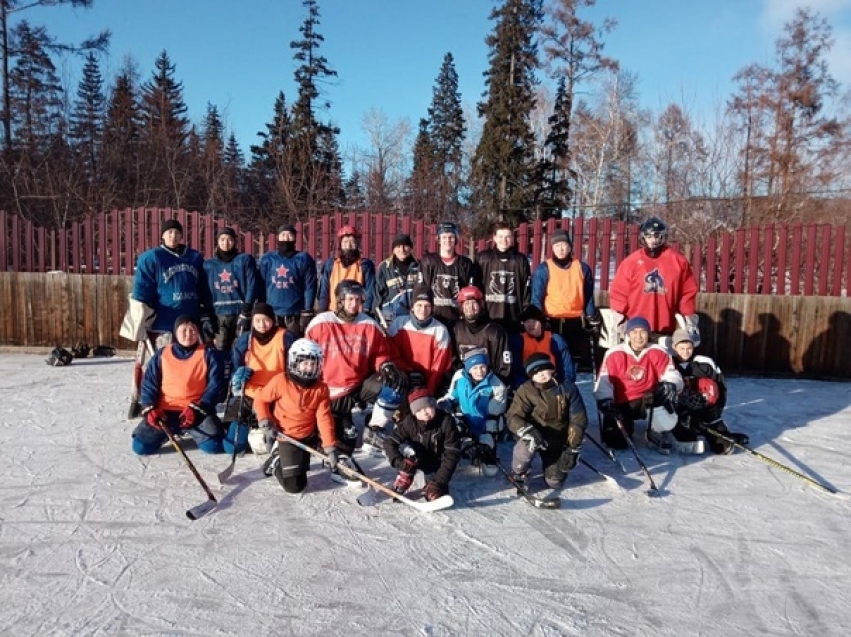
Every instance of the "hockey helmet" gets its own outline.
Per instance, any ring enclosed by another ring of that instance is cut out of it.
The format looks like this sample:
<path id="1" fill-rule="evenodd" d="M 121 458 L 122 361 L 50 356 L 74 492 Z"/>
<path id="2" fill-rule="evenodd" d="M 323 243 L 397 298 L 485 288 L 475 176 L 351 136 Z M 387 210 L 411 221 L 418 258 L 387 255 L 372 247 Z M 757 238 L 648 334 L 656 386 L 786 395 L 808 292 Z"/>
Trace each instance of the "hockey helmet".
<path id="1" fill-rule="evenodd" d="M 295 381 L 301 384 L 308 385 L 319 379 L 322 373 L 324 353 L 321 347 L 315 342 L 309 339 L 302 338 L 297 340 L 290 346 L 287 357 L 287 374 Z"/>
<path id="2" fill-rule="evenodd" d="M 668 227 L 662 220 L 657 217 L 650 217 L 641 224 L 640 229 L 640 243 L 651 256 L 657 255 L 665 245 L 667 241 Z M 648 239 L 653 239 L 653 245 L 648 245 Z"/>
<path id="3" fill-rule="evenodd" d="M 339 228 L 337 232 L 337 239 L 339 240 L 346 236 L 354 236 L 358 241 L 360 238 L 360 233 L 354 226 L 350 225 L 344 225 Z"/>
<path id="4" fill-rule="evenodd" d="M 344 297 L 348 294 L 360 296 L 362 302 L 364 302 L 366 298 L 366 293 L 362 285 L 357 281 L 353 279 L 343 279 L 335 286 L 335 297 L 338 305 L 342 304 Z"/>
<path id="5" fill-rule="evenodd" d="M 455 223 L 449 222 L 441 222 L 437 227 L 437 233 L 438 239 L 441 234 L 453 234 L 457 242 L 460 236 L 460 232 L 458 227 Z"/>
<path id="6" fill-rule="evenodd" d="M 480 289 L 475 286 L 470 285 L 463 288 L 459 291 L 457 299 L 460 304 L 470 300 L 483 301 L 484 297 Z"/>
<path id="7" fill-rule="evenodd" d="M 712 378 L 698 378 L 696 386 L 697 390 L 704 398 L 708 407 L 716 404 L 720 396 L 718 384 Z"/>
<path id="8" fill-rule="evenodd" d="M 51 352 L 49 356 L 44 360 L 48 365 L 56 367 L 70 365 L 73 359 L 72 354 L 65 349 L 60 347 L 56 347 Z"/>

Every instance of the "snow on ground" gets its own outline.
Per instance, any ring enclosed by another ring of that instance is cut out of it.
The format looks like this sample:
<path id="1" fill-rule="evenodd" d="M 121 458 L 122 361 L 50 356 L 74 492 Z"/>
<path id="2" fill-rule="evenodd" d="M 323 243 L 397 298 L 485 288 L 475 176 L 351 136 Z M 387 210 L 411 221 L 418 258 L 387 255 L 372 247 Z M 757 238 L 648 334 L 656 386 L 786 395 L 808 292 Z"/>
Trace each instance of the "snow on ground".
<path id="1" fill-rule="evenodd" d="M 306 494 L 288 497 L 274 479 L 263 478 L 259 458 L 249 454 L 237 461 L 234 484 L 222 488 L 215 478 L 230 459 L 202 455 L 189 442 L 188 453 L 220 498 L 219 508 L 195 523 L 185 518 L 185 511 L 206 498 L 178 455 L 167 448 L 158 456 L 138 459 L 130 451 L 131 422 L 124 421 L 132 362 L 126 359 L 85 359 L 65 368 L 49 368 L 37 355 L 0 355 L 0 578 L 0 635 L 517 635 L 654 636 L 675 635 L 845 635 L 851 627 L 851 537 L 848 497 L 830 495 L 745 453 L 719 457 L 662 457 L 639 444 L 639 451 L 666 496 L 653 499 L 631 453 L 618 453 L 629 472 L 627 476 L 587 443 L 583 457 L 618 481 L 609 485 L 580 465 L 570 476 L 562 510 L 537 510 L 513 496 L 504 477 L 485 478 L 463 464 L 452 485 L 456 508 L 426 515 L 399 504 L 356 505 L 357 489 L 336 485 L 315 462 Z M 753 448 L 804 474 L 845 491 L 851 490 L 848 435 L 851 424 L 851 384 L 732 378 L 728 424 L 750 434 Z M 388 483 L 394 474 L 379 458 L 361 457 L 365 472 Z M 582 377 L 579 387 L 590 398 L 590 378 Z M 499 455 L 508 463 L 511 445 L 502 444 Z"/>

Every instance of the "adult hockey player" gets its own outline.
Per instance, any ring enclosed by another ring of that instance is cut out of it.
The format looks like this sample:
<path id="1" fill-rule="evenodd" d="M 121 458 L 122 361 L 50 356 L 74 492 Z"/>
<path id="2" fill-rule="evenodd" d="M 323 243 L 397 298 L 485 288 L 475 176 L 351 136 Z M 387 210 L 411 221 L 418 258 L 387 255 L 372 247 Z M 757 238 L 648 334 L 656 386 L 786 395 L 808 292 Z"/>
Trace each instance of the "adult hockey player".
<path id="1" fill-rule="evenodd" d="M 609 300 L 611 309 L 628 318 L 642 316 L 649 322 L 652 342 L 657 342 L 661 335 L 670 336 L 678 326 L 676 314 L 683 315 L 686 329 L 690 331 L 696 329 L 696 298 L 698 286 L 689 263 L 684 256 L 667 245 L 668 227 L 660 218 L 652 217 L 641 224 L 640 231 L 641 248 L 628 256 L 618 267 L 610 289 Z"/>
<path id="2" fill-rule="evenodd" d="M 132 433 L 132 450 L 139 455 L 155 454 L 168 439 L 162 428 L 167 426 L 174 435 L 185 431 L 192 437 L 200 450 L 206 453 L 219 453 L 223 451 L 222 428 L 215 411 L 216 399 L 221 390 L 223 379 L 218 357 L 213 349 L 205 346 L 200 340 L 200 330 L 195 318 L 188 315 L 181 315 L 175 321 L 173 329 L 173 341 L 154 354 L 145 372 L 141 390 L 142 419 Z"/>
<path id="3" fill-rule="evenodd" d="M 484 295 L 485 306 L 491 319 L 503 326 L 509 334 L 518 332 L 521 312 L 531 303 L 531 273 L 529 260 L 526 255 L 519 252 L 515 245 L 514 231 L 509 223 L 497 222 L 493 228 L 492 237 L 493 247 L 477 254 L 476 263 L 479 269 Z"/>
<path id="4" fill-rule="evenodd" d="M 485 307 L 481 290 L 474 286 L 466 286 L 460 291 L 458 296 L 463 318 L 454 325 L 454 336 L 458 361 L 462 361 L 469 350 L 483 349 L 487 352 L 494 372 L 506 385 L 510 384 L 512 356 L 509 348 L 507 333 L 503 327 L 489 318 Z"/>
<path id="5" fill-rule="evenodd" d="M 376 314 L 383 325 L 389 326 L 396 317 L 404 316 L 410 313 L 411 303 L 411 293 L 420 280 L 420 268 L 419 263 L 413 255 L 413 242 L 408 234 L 399 234 L 392 240 L 392 255 L 379 264 L 375 280 Z"/>
<path id="6" fill-rule="evenodd" d="M 365 294 L 363 311 L 367 313 L 373 313 L 375 298 L 375 266 L 372 260 L 362 256 L 359 248 L 360 232 L 353 226 L 347 225 L 340 228 L 337 233 L 338 247 L 338 254 L 336 258 L 326 260 L 323 265 L 319 283 L 318 310 L 322 312 L 337 309 L 337 298 L 334 292 L 338 284 L 344 280 L 353 280 L 359 283 L 364 290 Z"/>
<path id="7" fill-rule="evenodd" d="M 647 442 L 661 453 L 668 454 L 672 451 L 675 441 L 671 431 L 676 424 L 676 417 L 668 418 L 675 413 L 678 395 L 683 387 L 683 381 L 667 351 L 660 346 L 650 344 L 650 326 L 648 320 L 640 316 L 631 318 L 626 325 L 626 342 L 608 350 L 603 360 L 595 386 L 594 393 L 598 408 L 603 417 L 601 436 L 604 444 L 615 449 L 625 449 L 629 445 L 617 426 L 617 419 L 621 422 L 629 436 L 634 435 L 634 420 L 639 419 L 648 419 Z"/>
<path id="8" fill-rule="evenodd" d="M 565 380 L 576 381 L 576 375 L 573 361 L 566 343 L 560 335 L 552 333 L 547 327 L 547 320 L 542 311 L 534 305 L 530 305 L 523 312 L 520 317 L 522 328 L 521 333 L 509 335 L 509 345 L 512 355 L 512 374 L 511 385 L 514 390 L 527 381 L 528 377 L 522 363 L 534 353 L 543 353 L 549 356 L 555 367 L 555 377 L 559 383 Z"/>
<path id="9" fill-rule="evenodd" d="M 480 286 L 480 278 L 475 264 L 466 256 L 457 254 L 456 250 L 460 235 L 458 228 L 453 222 L 443 222 L 437 226 L 438 253 L 425 255 L 420 262 L 423 283 L 432 289 L 434 296 L 434 315 L 451 330 L 460 317 L 460 309 L 457 297 L 460 290 L 469 285 Z"/>
<path id="10" fill-rule="evenodd" d="M 314 315 L 314 307 L 317 291 L 317 266 L 312 256 L 306 252 L 296 250 L 296 228 L 291 224 L 283 224 L 278 228 L 277 249 L 266 253 L 260 258 L 259 271 L 263 283 L 261 299 L 273 307 L 278 324 L 294 334 L 301 335 Z"/>

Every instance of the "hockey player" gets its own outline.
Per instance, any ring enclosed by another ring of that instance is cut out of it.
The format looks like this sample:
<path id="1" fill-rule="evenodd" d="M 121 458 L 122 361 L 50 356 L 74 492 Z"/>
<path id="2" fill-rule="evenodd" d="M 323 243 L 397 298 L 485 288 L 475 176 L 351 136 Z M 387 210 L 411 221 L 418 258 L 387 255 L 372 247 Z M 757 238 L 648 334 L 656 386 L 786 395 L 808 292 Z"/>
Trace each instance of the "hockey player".
<path id="1" fill-rule="evenodd" d="M 214 341 L 214 346 L 218 351 L 229 352 L 236 337 L 250 328 L 252 306 L 257 298 L 258 290 L 257 266 L 254 258 L 251 254 L 240 253 L 236 246 L 236 233 L 231 227 L 225 227 L 218 231 L 216 249 L 213 257 L 204 261 L 204 267 L 212 297 L 212 306 L 216 316 L 218 328 Z"/>
<path id="2" fill-rule="evenodd" d="M 716 454 L 729 454 L 732 450 L 733 444 L 713 435 L 706 430 L 713 430 L 743 445 L 747 445 L 749 441 L 748 435 L 729 431 L 721 416 L 727 400 L 727 387 L 722 371 L 711 358 L 700 355 L 694 355 L 694 345 L 690 335 L 684 329 L 676 329 L 673 334 L 672 343 L 674 351 L 673 359 L 676 369 L 683 378 L 684 389 L 679 398 L 678 407 L 679 421 L 673 432 L 679 449 L 683 444 L 694 444 L 698 442 L 698 434 L 703 434 L 711 451 Z"/>
<path id="3" fill-rule="evenodd" d="M 696 298 L 698 286 L 688 260 L 678 252 L 667 246 L 667 226 L 663 221 L 652 216 L 640 226 L 640 240 L 642 247 L 628 256 L 618 267 L 610 289 L 609 300 L 611 309 L 629 318 L 640 316 L 645 317 L 650 326 L 651 342 L 657 342 L 662 334 L 670 336 L 678 326 L 676 314 L 683 315 L 687 331 L 696 330 Z"/>
<path id="4" fill-rule="evenodd" d="M 296 228 L 291 224 L 284 224 L 279 227 L 277 238 L 278 242 L 277 249 L 266 253 L 261 258 L 259 265 L 259 272 L 263 282 L 261 298 L 273 307 L 278 324 L 296 335 L 302 335 L 314 314 L 313 310 L 317 292 L 317 267 L 313 258 L 309 253 L 295 250 Z"/>
<path id="5" fill-rule="evenodd" d="M 319 283 L 318 308 L 320 312 L 337 310 L 337 301 L 336 294 L 332 295 L 339 283 L 344 280 L 354 280 L 364 289 L 365 295 L 363 311 L 369 314 L 373 312 L 374 307 L 375 275 L 375 266 L 372 260 L 362 256 L 359 248 L 360 234 L 355 227 L 347 225 L 339 229 L 337 235 L 339 252 L 337 258 L 326 260 L 323 265 Z"/>
<path id="6" fill-rule="evenodd" d="M 482 291 L 474 286 L 468 286 L 461 289 L 457 296 L 461 308 L 463 320 L 457 322 L 454 327 L 456 351 L 459 361 L 463 361 L 467 352 L 474 349 L 486 349 L 494 373 L 506 384 L 510 383 L 512 355 L 509 349 L 507 333 L 503 327 L 491 320 L 484 305 Z"/>
<path id="7" fill-rule="evenodd" d="M 515 390 L 528 379 L 522 362 L 534 353 L 543 353 L 548 355 L 555 366 L 555 377 L 559 383 L 565 380 L 576 381 L 576 374 L 572 358 L 567 345 L 562 337 L 546 328 L 546 318 L 541 310 L 533 304 L 523 311 L 520 318 L 522 327 L 521 333 L 509 335 L 509 345 L 512 355 L 512 372 L 511 387 Z"/>
<path id="8" fill-rule="evenodd" d="M 507 387 L 491 372 L 487 352 L 482 349 L 469 351 L 464 360 L 464 367 L 455 373 L 447 394 L 438 401 L 438 407 L 449 413 L 454 413 L 461 423 L 462 453 L 474 463 L 480 466 L 484 475 L 493 476 L 498 472 L 495 462 L 496 456 L 496 439 L 502 427 L 501 419 L 505 413 L 507 404 Z"/>
<path id="9" fill-rule="evenodd" d="M 649 418 L 647 440 L 650 445 L 661 453 L 668 454 L 672 451 L 675 441 L 671 432 L 676 423 L 676 417 L 668 418 L 675 413 L 677 397 L 683 386 L 683 382 L 666 350 L 659 346 L 650 344 L 650 324 L 644 317 L 635 317 L 626 322 L 626 342 L 608 350 L 603 360 L 595 386 L 594 393 L 598 408 L 603 417 L 601 436 L 604 444 L 615 449 L 626 449 L 628 445 L 617 425 L 618 419 L 630 437 L 634 434 L 634 420 Z"/>
<path id="10" fill-rule="evenodd" d="M 313 447 L 319 442 L 329 459 L 329 469 L 336 470 L 337 454 L 334 421 L 331 411 L 330 396 L 327 384 L 320 380 L 323 364 L 323 351 L 315 342 L 302 338 L 292 343 L 287 355 L 286 372 L 276 374 L 257 395 L 255 403 L 260 430 L 272 434 L 280 432 L 306 445 Z M 307 475 L 311 454 L 282 439 L 277 446 L 278 462 L 275 463 L 274 474 L 286 492 L 293 494 L 302 492 L 307 485 Z"/>
<path id="11" fill-rule="evenodd" d="M 155 454 L 169 438 L 161 427 L 168 427 L 174 435 L 184 431 L 192 437 L 200 450 L 206 453 L 219 453 L 223 452 L 222 427 L 215 411 L 216 399 L 223 383 L 221 368 L 215 351 L 200 342 L 200 330 L 195 318 L 188 315 L 181 315 L 174 322 L 173 341 L 154 354 L 145 372 L 141 390 L 142 419 L 132 432 L 132 450 L 139 455 Z"/>
<path id="12" fill-rule="evenodd" d="M 507 415 L 508 429 L 517 437 L 512 456 L 512 472 L 516 481 L 522 485 L 526 484 L 533 459 L 536 453 L 541 457 L 544 479 L 548 487 L 557 488 L 562 485 L 579 460 L 583 438 L 587 425 L 587 415 L 583 400 L 575 384 L 568 380 L 559 383 L 555 378 L 555 367 L 547 354 L 534 353 L 525 360 L 524 364 L 529 380 L 520 387 L 515 394 Z"/>
<path id="13" fill-rule="evenodd" d="M 460 459 L 459 436 L 452 417 L 436 407 L 436 401 L 427 389 L 421 388 L 412 392 L 409 396 L 410 413 L 406 414 L 396 425 L 392 433 L 385 441 L 384 450 L 389 462 L 398 472 L 392 489 L 398 493 L 405 493 L 410 487 L 417 471 L 423 471 L 427 480 L 423 494 L 426 499 L 431 501 L 449 493 L 449 484 Z"/>
<path id="14" fill-rule="evenodd" d="M 492 236 L 493 248 L 485 250 L 477 255 L 476 262 L 479 270 L 484 292 L 485 306 L 491 319 L 497 322 L 510 334 L 519 331 L 519 320 L 522 312 L 531 302 L 531 273 L 529 259 L 515 248 L 514 230 L 508 223 L 500 221 L 494 225 Z"/>
<path id="15" fill-rule="evenodd" d="M 444 222 L 437 226 L 438 254 L 426 254 L 422 259 L 420 265 L 423 283 L 432 289 L 435 301 L 434 308 L 434 315 L 451 330 L 460 317 L 460 310 L 457 296 L 461 288 L 471 285 L 480 286 L 480 278 L 473 262 L 466 256 L 457 254 L 456 250 L 460 235 L 458 228 L 454 223 Z"/>
<path id="16" fill-rule="evenodd" d="M 377 316 L 384 326 L 389 326 L 396 317 L 409 314 L 411 306 L 411 293 L 420 279 L 420 268 L 419 263 L 413 256 L 413 242 L 408 234 L 398 234 L 392 241 L 392 255 L 379 264 L 375 279 L 376 311 Z"/>
<path id="17" fill-rule="evenodd" d="M 309 324 L 306 336 L 320 345 L 325 353 L 325 364 L 323 368 L 323 379 L 329 387 L 335 424 L 335 436 L 341 462 L 359 471 L 351 456 L 357 442 L 358 432 L 351 417 L 355 405 L 375 401 L 384 386 L 400 394 L 406 389 L 407 379 L 391 359 L 387 339 L 377 322 L 362 312 L 366 293 L 359 282 L 345 279 L 336 284 L 335 294 L 337 310 L 319 313 Z M 335 480 L 357 482 L 335 472 Z"/>
<path id="18" fill-rule="evenodd" d="M 572 242 L 566 230 L 556 229 L 550 238 L 552 256 L 537 267 L 533 275 L 531 299 L 532 304 L 541 309 L 548 318 L 552 331 L 564 339 L 573 358 L 590 367 L 591 350 L 589 334 L 598 336 L 602 321 L 594 301 L 594 275 L 589 266 L 574 255 Z"/>
<path id="19" fill-rule="evenodd" d="M 229 453 L 233 452 L 232 444 L 236 444 L 237 452 L 241 452 L 247 442 L 255 454 L 265 454 L 268 450 L 266 437 L 256 426 L 256 422 L 252 417 L 252 410 L 257 395 L 272 379 L 284 372 L 287 360 L 287 352 L 295 339 L 295 335 L 285 328 L 277 325 L 274 310 L 270 305 L 260 302 L 253 307 L 250 332 L 243 333 L 237 341 L 232 352 L 232 365 L 234 369 L 231 382 L 232 398 L 226 409 L 224 420 L 228 425 L 228 432 L 225 441 L 225 450 Z"/>

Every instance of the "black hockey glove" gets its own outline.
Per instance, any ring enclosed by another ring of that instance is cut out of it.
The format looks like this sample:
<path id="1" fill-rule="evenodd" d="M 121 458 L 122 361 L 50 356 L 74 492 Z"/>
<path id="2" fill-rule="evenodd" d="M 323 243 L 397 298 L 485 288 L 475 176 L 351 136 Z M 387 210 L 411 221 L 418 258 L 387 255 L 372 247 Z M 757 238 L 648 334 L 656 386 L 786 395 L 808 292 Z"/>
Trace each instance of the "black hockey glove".
<path id="1" fill-rule="evenodd" d="M 558 466 L 559 470 L 565 473 L 567 473 L 574 469 L 580 458 L 580 448 L 565 447 L 559 459 Z"/>
<path id="2" fill-rule="evenodd" d="M 252 316 L 251 318 L 252 308 L 251 304 L 246 303 L 242 305 L 241 310 L 236 323 L 236 333 L 237 337 L 251 329 Z"/>
<path id="3" fill-rule="evenodd" d="M 530 452 L 534 453 L 539 450 L 547 450 L 548 444 L 539 430 L 533 424 L 527 424 L 519 429 L 517 433 L 518 439 L 524 442 L 528 447 Z"/>
<path id="4" fill-rule="evenodd" d="M 379 373 L 382 383 L 386 385 L 398 393 L 404 394 L 407 386 L 407 376 L 399 370 L 393 362 L 389 361 L 383 364 L 380 368 Z"/>
<path id="5" fill-rule="evenodd" d="M 593 315 L 585 317 L 584 325 L 589 334 L 593 336 L 595 339 L 599 338 L 601 332 L 603 321 L 602 317 L 599 311 L 596 311 Z"/>
<path id="6" fill-rule="evenodd" d="M 314 313 L 309 310 L 305 310 L 300 313 L 299 318 L 299 329 L 301 334 L 305 334 L 308 326 L 314 317 Z"/>
<path id="7" fill-rule="evenodd" d="M 659 404 L 665 407 L 669 413 L 674 413 L 677 402 L 677 387 L 672 383 L 662 381 L 656 390 L 656 394 Z"/>
<path id="8" fill-rule="evenodd" d="M 90 348 L 87 343 L 83 342 L 78 342 L 73 346 L 71 351 L 74 359 L 89 357 L 88 356 L 90 352 Z"/>
<path id="9" fill-rule="evenodd" d="M 201 318 L 201 329 L 203 340 L 207 343 L 212 342 L 216 335 L 217 331 L 215 317 L 205 313 Z"/>
<path id="10" fill-rule="evenodd" d="M 699 411 L 703 409 L 707 406 L 706 398 L 701 394 L 697 392 L 689 392 L 687 391 L 680 395 L 678 402 L 680 408 L 689 411 Z"/>

